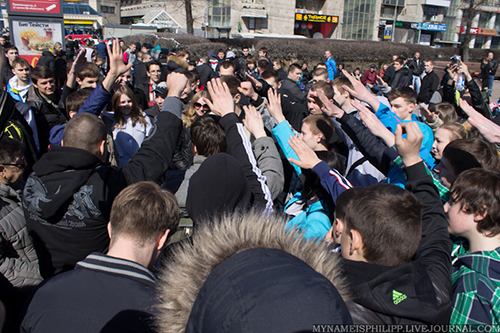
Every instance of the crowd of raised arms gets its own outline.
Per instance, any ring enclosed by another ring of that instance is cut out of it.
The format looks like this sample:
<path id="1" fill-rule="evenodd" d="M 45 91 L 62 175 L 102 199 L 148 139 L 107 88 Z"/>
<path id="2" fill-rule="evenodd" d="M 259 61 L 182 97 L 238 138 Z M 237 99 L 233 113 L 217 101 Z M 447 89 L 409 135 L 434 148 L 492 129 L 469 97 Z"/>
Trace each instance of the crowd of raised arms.
<path id="1" fill-rule="evenodd" d="M 483 61 L 482 82 L 472 77 L 466 64 L 454 57 L 439 78 L 432 60 L 405 54 L 395 56 L 392 64 L 349 72 L 325 49 L 325 61 L 309 69 L 306 63 L 270 58 L 267 49 L 212 50 L 194 62 L 187 48 L 168 50 L 153 45 L 100 40 L 96 46 L 69 41 L 64 49 L 58 42 L 32 67 L 4 37 L 0 71 L 3 88 L 0 92 L 0 319 L 6 332 L 321 332 L 319 324 L 475 324 L 500 325 L 500 117 L 495 117 L 488 104 L 498 60 L 491 51 Z"/>

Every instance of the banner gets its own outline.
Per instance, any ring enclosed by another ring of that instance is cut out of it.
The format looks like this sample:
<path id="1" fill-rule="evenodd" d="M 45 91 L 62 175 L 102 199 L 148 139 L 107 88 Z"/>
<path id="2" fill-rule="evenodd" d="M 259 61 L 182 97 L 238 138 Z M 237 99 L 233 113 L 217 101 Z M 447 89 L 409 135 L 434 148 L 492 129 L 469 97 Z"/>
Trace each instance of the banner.
<path id="1" fill-rule="evenodd" d="M 477 28 L 471 27 L 470 29 L 470 33 L 473 35 L 477 35 L 494 36 L 496 35 L 497 31 L 494 29 Z M 460 34 L 465 34 L 466 27 L 465 26 L 461 26 L 460 29 Z"/>
<path id="2" fill-rule="evenodd" d="M 13 44 L 18 48 L 20 57 L 24 58 L 29 62 L 31 66 L 35 67 L 37 62 L 43 51 L 51 51 L 55 43 L 58 42 L 64 46 L 63 20 L 53 19 L 35 19 L 31 17 L 10 17 L 9 19 L 11 36 Z"/>
<path id="3" fill-rule="evenodd" d="M 338 16 L 323 15 L 313 14 L 308 14 L 296 13 L 295 19 L 296 21 L 300 21 L 318 23 L 338 23 Z"/>
<path id="4" fill-rule="evenodd" d="M 7 12 L 9 16 L 14 15 L 23 15 L 21 16 L 31 15 L 45 17 L 63 17 L 63 11 L 62 0 L 7 0 Z"/>

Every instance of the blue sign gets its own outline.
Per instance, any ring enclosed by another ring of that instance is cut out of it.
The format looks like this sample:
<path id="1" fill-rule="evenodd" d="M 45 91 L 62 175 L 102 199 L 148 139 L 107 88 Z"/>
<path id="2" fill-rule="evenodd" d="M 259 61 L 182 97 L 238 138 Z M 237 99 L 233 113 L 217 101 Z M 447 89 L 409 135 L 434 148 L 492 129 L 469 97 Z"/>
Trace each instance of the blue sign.
<path id="1" fill-rule="evenodd" d="M 418 30 L 433 31 L 440 31 L 442 32 L 446 31 L 447 26 L 445 25 L 447 24 L 430 23 L 420 22 L 417 24 L 417 28 Z"/>

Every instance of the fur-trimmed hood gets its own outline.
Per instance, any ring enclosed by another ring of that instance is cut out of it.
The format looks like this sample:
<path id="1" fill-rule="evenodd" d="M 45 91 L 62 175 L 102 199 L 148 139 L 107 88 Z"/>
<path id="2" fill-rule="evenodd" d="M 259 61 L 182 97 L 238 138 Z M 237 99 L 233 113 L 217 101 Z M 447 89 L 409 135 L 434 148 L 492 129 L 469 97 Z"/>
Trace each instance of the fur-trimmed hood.
<path id="1" fill-rule="evenodd" d="M 188 64 L 184 58 L 175 56 L 173 55 L 171 55 L 167 57 L 167 66 L 170 71 L 174 71 L 183 68 L 181 69 L 186 69 L 188 68 Z"/>
<path id="2" fill-rule="evenodd" d="M 190 316 L 191 311 L 199 293 L 207 279 L 214 269 L 235 255 L 250 249 L 275 249 L 280 250 L 299 259 L 327 279 L 333 284 L 344 301 L 349 301 L 345 286 L 340 275 L 340 260 L 339 256 L 328 251 L 322 242 L 308 242 L 296 233 L 285 229 L 285 218 L 274 215 L 268 218 L 263 217 L 261 213 L 252 212 L 244 214 L 236 213 L 222 217 L 217 220 L 198 224 L 199 228 L 195 232 L 192 239 L 193 244 L 186 242 L 176 247 L 171 256 L 163 265 L 158 284 L 160 301 L 157 325 L 159 332 L 184 332 Z"/>

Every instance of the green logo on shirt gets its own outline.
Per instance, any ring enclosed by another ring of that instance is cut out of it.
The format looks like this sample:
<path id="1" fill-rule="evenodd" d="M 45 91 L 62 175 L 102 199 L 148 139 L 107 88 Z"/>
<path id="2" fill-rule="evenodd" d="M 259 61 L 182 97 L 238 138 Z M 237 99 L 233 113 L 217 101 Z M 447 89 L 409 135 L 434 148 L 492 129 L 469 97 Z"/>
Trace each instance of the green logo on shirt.
<path id="1" fill-rule="evenodd" d="M 393 290 L 393 302 L 396 306 L 397 305 L 401 302 L 407 298 L 408 297 L 404 294 L 395 290 Z"/>

